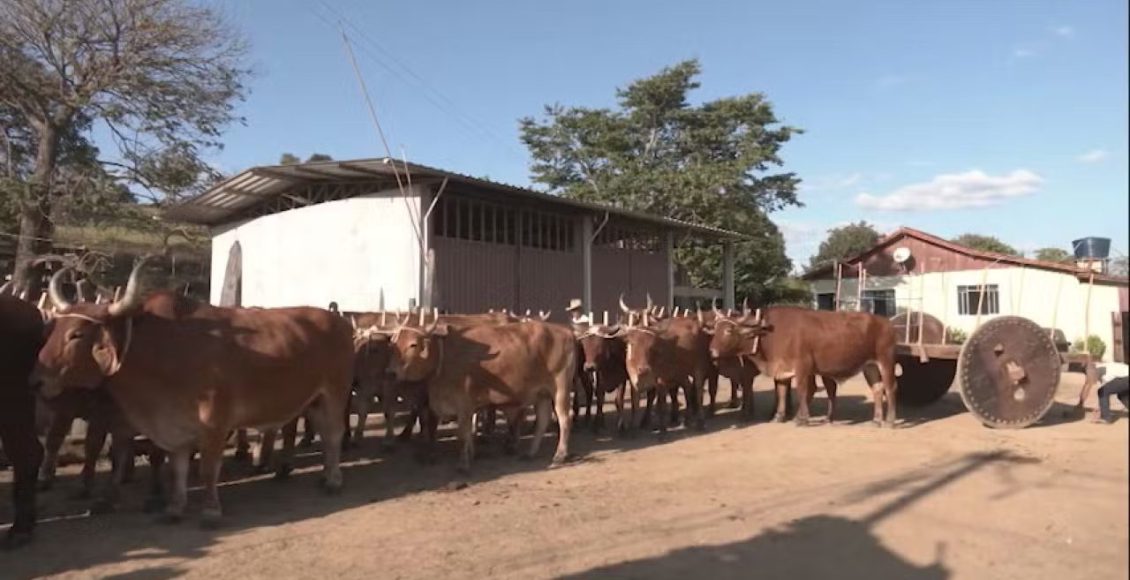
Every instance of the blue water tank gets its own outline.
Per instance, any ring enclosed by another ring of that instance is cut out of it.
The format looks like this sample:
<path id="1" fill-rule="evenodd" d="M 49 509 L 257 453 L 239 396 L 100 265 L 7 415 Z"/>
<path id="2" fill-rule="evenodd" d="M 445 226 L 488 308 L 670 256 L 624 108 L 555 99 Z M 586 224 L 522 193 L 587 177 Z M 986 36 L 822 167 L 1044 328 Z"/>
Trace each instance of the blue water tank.
<path id="1" fill-rule="evenodd" d="M 1105 259 L 1109 257 L 1111 239 L 1100 237 L 1088 237 L 1075 240 L 1072 243 L 1075 258 L 1080 260 L 1087 259 Z"/>

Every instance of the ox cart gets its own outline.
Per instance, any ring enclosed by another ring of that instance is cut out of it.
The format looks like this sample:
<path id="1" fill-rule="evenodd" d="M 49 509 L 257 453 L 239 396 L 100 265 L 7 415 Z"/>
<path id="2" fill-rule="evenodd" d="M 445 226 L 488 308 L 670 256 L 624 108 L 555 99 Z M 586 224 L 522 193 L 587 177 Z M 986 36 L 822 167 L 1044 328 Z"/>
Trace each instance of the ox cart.
<path id="1" fill-rule="evenodd" d="M 1020 316 L 1000 316 L 982 324 L 961 344 L 948 343 L 945 325 L 935 317 L 920 311 L 896 315 L 892 321 L 901 341 L 896 347 L 896 357 L 901 368 L 899 402 L 914 407 L 926 406 L 939 400 L 948 392 L 956 379 L 964 406 L 985 425 L 996 428 L 1023 428 L 1040 420 L 1053 405 L 1064 364 L 1079 364 L 1085 368 L 1088 384 L 1095 382 L 1094 364 L 1089 354 L 1066 352 L 1066 344 L 1056 340 L 1056 333 Z"/>

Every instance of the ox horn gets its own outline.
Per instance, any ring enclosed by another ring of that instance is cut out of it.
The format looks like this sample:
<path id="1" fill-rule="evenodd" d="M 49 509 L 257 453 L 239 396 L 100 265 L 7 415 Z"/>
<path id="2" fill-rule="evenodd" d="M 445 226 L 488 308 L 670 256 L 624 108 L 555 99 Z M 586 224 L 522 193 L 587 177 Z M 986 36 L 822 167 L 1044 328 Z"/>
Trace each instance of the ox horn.
<path id="1" fill-rule="evenodd" d="M 418 316 L 419 321 L 418 323 L 420 327 L 424 327 L 426 317 L 424 309 L 420 309 L 419 312 L 419 318 Z"/>
<path id="2" fill-rule="evenodd" d="M 696 312 L 697 319 L 700 324 L 705 324 L 705 320 L 703 312 L 699 307 Z"/>
<path id="3" fill-rule="evenodd" d="M 382 308 L 381 313 L 380 326 L 382 329 L 385 328 L 386 324 L 386 313 Z"/>
<path id="4" fill-rule="evenodd" d="M 609 314 L 607 310 L 603 311 L 603 324 L 604 326 L 608 326 L 609 320 Z"/>
<path id="5" fill-rule="evenodd" d="M 152 256 L 147 255 L 140 258 L 134 266 L 128 279 L 126 287 L 120 300 L 117 300 L 109 306 L 109 313 L 112 317 L 130 313 L 140 307 L 142 302 L 140 275 L 142 269 Z"/>
<path id="6" fill-rule="evenodd" d="M 63 294 L 60 285 L 62 276 L 67 270 L 67 268 L 62 268 L 54 273 L 50 279 L 48 286 L 48 293 L 52 302 L 58 310 L 65 311 L 72 307 L 74 304 L 67 300 Z"/>
<path id="7" fill-rule="evenodd" d="M 552 313 L 552 310 L 545 311 L 543 312 L 539 310 L 539 316 L 540 320 L 544 321 L 548 321 Z"/>
<path id="8" fill-rule="evenodd" d="M 629 307 L 625 302 L 623 293 L 621 293 L 619 297 L 619 304 L 622 311 L 626 313 L 630 313 L 632 311 Z"/>
<path id="9" fill-rule="evenodd" d="M 0 286 L 0 295 L 4 295 L 10 293 L 14 285 L 14 281 L 9 281 Z"/>
<path id="10" fill-rule="evenodd" d="M 350 315 L 350 322 L 353 329 L 356 332 L 358 328 L 356 316 L 354 315 Z"/>
<path id="11" fill-rule="evenodd" d="M 718 309 L 716 301 L 712 300 L 711 305 L 713 311 L 716 317 L 720 317 L 718 318 L 724 317 L 724 314 Z"/>
<path id="12" fill-rule="evenodd" d="M 650 311 L 655 305 L 651 296 L 650 296 L 650 292 L 646 293 L 646 301 L 647 307 Z"/>
<path id="13" fill-rule="evenodd" d="M 44 311 L 46 308 L 46 304 L 48 297 L 47 293 L 42 293 L 38 301 L 37 307 L 40 311 Z"/>
<path id="14" fill-rule="evenodd" d="M 742 312 L 743 316 L 748 316 L 749 312 L 748 299 L 748 297 L 744 297 L 746 298 L 743 298 L 742 307 Z"/>

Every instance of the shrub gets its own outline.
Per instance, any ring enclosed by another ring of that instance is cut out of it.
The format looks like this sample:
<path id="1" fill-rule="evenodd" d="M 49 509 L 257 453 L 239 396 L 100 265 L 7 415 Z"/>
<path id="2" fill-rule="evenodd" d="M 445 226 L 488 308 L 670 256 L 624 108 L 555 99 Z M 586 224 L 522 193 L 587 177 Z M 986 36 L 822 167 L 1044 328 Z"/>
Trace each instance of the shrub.
<path id="1" fill-rule="evenodd" d="M 1076 352 L 1088 352 L 1093 358 L 1100 360 L 1105 353 L 1106 347 L 1105 343 L 1098 335 L 1089 335 L 1085 341 L 1081 338 L 1076 340 L 1072 346 L 1072 350 Z"/>
<path id="2" fill-rule="evenodd" d="M 946 343 L 951 344 L 963 344 L 967 338 L 966 332 L 958 328 L 949 327 L 946 332 Z"/>

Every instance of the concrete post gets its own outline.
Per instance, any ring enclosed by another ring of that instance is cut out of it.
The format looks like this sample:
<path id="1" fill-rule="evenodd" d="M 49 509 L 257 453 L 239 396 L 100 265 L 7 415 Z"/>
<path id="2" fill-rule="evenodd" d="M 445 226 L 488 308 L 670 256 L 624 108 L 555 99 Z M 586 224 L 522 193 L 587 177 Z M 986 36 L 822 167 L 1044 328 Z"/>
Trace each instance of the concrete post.
<path id="1" fill-rule="evenodd" d="M 723 269 L 723 307 L 727 309 L 732 309 L 736 307 L 734 282 L 734 261 L 733 244 L 728 242 L 723 245 L 723 257 L 722 261 Z"/>
<path id="2" fill-rule="evenodd" d="M 582 215 L 576 224 L 577 237 L 582 259 L 582 299 L 585 313 L 594 309 L 592 293 L 592 251 L 593 223 L 591 217 L 587 215 Z"/>
<path id="3" fill-rule="evenodd" d="M 675 271 L 674 252 L 674 232 L 670 230 L 665 232 L 664 244 L 666 259 L 666 277 L 667 295 L 666 306 L 669 312 L 673 312 L 674 306 Z"/>

